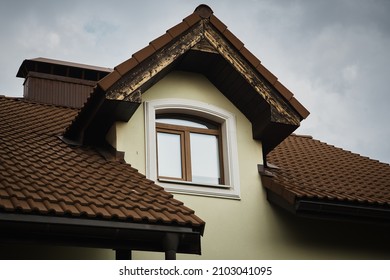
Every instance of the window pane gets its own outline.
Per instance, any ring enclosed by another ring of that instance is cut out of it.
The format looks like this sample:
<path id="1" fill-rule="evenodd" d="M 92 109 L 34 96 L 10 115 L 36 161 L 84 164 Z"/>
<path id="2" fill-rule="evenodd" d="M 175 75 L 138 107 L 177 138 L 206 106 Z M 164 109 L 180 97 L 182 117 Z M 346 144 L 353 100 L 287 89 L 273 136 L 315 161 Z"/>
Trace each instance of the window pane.
<path id="1" fill-rule="evenodd" d="M 172 124 L 175 125 L 186 126 L 199 128 L 203 128 L 207 129 L 207 126 L 202 124 L 186 120 L 178 119 L 166 119 L 162 118 L 157 120 L 158 123 Z"/>
<path id="2" fill-rule="evenodd" d="M 157 135 L 157 140 L 158 162 L 158 176 L 177 178 L 182 178 L 181 153 L 181 139 L 179 134 L 175 134 L 158 132 Z"/>
<path id="3" fill-rule="evenodd" d="M 192 177 L 192 182 L 211 184 L 220 184 L 220 159 L 219 155 L 218 140 L 217 136 L 195 133 L 190 133 L 191 153 Z"/>
<path id="4" fill-rule="evenodd" d="M 209 129 L 217 129 L 218 125 L 214 123 L 213 122 L 190 116 L 179 116 L 159 115 L 161 116 L 157 116 L 157 122 L 160 123 L 168 124 L 191 127 Z"/>

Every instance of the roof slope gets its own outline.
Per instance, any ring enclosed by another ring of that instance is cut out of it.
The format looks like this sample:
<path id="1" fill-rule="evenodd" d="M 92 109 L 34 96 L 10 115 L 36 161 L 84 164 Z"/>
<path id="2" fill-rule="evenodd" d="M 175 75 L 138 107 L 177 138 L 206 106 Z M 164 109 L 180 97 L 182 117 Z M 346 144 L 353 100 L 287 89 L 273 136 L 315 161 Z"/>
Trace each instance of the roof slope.
<path id="1" fill-rule="evenodd" d="M 23 100 L 0 97 L 0 212 L 30 214 L 60 217 L 76 217 L 90 219 L 130 222 L 138 223 L 172 225 L 190 227 L 199 232 L 203 232 L 204 222 L 195 215 L 193 210 L 186 207 L 172 196 L 129 165 L 119 161 L 108 161 L 96 150 L 86 147 L 73 147 L 62 142 L 59 137 L 77 114 L 77 110 L 33 103 Z"/>
<path id="2" fill-rule="evenodd" d="M 372 207 L 390 208 L 390 165 L 332 146 L 307 136 L 291 135 L 285 140 L 267 156 L 267 161 L 272 164 L 267 170 L 269 176 L 263 176 L 263 182 L 265 187 L 282 198 L 288 203 L 292 205 L 300 200 L 306 199 L 314 201 L 324 201 Z"/>

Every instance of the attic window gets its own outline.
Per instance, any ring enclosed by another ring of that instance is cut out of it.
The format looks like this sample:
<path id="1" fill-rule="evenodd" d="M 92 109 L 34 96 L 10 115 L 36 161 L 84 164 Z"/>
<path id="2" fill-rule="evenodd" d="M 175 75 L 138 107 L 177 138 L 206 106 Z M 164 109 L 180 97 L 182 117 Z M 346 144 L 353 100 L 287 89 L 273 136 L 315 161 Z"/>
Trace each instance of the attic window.
<path id="1" fill-rule="evenodd" d="M 146 140 L 147 161 L 146 166 L 146 174 L 149 179 L 156 181 L 168 191 L 192 194 L 233 198 L 239 198 L 240 192 L 235 116 L 229 112 L 217 107 L 204 103 L 192 100 L 172 99 L 164 99 L 145 102 Z"/>
<path id="2" fill-rule="evenodd" d="M 222 162 L 220 125 L 201 118 L 186 115 L 170 114 L 156 115 L 157 156 L 158 174 L 158 179 L 171 179 L 180 180 L 203 184 L 223 185 L 223 167 Z"/>

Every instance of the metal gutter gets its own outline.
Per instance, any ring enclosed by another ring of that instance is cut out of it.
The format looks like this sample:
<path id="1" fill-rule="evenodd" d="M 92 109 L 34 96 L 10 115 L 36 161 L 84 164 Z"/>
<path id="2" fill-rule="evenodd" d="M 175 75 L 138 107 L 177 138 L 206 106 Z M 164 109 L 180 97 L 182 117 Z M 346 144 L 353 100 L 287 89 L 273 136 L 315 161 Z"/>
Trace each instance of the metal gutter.
<path id="1" fill-rule="evenodd" d="M 301 199 L 296 201 L 295 206 L 295 210 L 296 214 L 301 215 L 306 215 L 324 217 L 338 219 L 344 219 L 364 221 L 368 221 L 386 223 L 390 223 L 390 208 L 380 207 L 354 205 L 343 202 L 331 202 L 315 201 L 307 199 Z"/>
<path id="2" fill-rule="evenodd" d="M 0 239 L 4 241 L 15 241 L 19 243 L 26 242 L 42 243 L 56 245 L 73 246 L 97 248 L 107 248 L 117 250 L 125 250 L 129 251 L 134 250 L 147 251 L 166 252 L 167 244 L 167 236 L 175 236 L 178 241 L 176 253 L 201 254 L 201 244 L 200 240 L 201 232 L 194 231 L 193 228 L 188 227 L 144 224 L 140 224 L 127 222 L 98 220 L 75 218 L 47 216 L 9 213 L 0 213 Z"/>
<path id="3" fill-rule="evenodd" d="M 300 217 L 331 220 L 348 221 L 371 223 L 384 224 L 390 225 L 390 207 L 385 207 L 377 206 L 377 207 L 366 205 L 359 205 L 346 202 L 310 200 L 311 199 L 297 199 L 294 203 L 290 203 L 280 195 L 275 193 L 267 188 L 267 200 L 275 204 L 293 214 Z"/>
<path id="4" fill-rule="evenodd" d="M 80 226 L 110 228 L 133 230 L 161 231 L 165 232 L 184 233 L 195 233 L 192 229 L 187 227 L 169 226 L 160 225 L 142 224 L 111 221 L 84 219 L 75 218 L 59 217 L 50 216 L 30 215 L 7 213 L 0 213 L 0 221 L 20 222 L 37 223 L 44 223 L 48 224 Z"/>

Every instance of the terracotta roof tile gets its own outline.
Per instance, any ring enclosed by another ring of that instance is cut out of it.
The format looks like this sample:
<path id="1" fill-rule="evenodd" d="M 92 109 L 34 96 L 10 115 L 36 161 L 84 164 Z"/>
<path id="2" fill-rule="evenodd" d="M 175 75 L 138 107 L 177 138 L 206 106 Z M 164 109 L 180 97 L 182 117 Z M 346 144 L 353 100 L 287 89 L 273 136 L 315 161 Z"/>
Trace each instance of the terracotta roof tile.
<path id="1" fill-rule="evenodd" d="M 246 48 L 244 46 L 241 50 L 241 53 L 248 62 L 255 68 L 257 68 L 260 64 L 261 63 L 259 59 Z"/>
<path id="2" fill-rule="evenodd" d="M 185 22 L 183 20 L 182 22 L 178 24 L 167 30 L 167 33 L 174 38 L 180 35 L 184 32 L 187 31 L 190 26 Z"/>
<path id="3" fill-rule="evenodd" d="M 264 65 L 260 64 L 259 64 L 256 69 L 258 70 L 260 74 L 264 77 L 273 85 L 277 82 L 277 77 L 270 72 Z"/>
<path id="4" fill-rule="evenodd" d="M 196 13 L 194 13 L 190 15 L 183 19 L 184 22 L 190 27 L 194 25 L 200 21 L 201 19 L 201 17 Z"/>
<path id="5" fill-rule="evenodd" d="M 276 89 L 283 95 L 286 100 L 290 100 L 293 96 L 292 92 L 288 90 L 285 86 L 278 81 L 276 81 L 274 85 L 275 89 Z"/>
<path id="6" fill-rule="evenodd" d="M 239 51 L 244 47 L 244 43 L 237 38 L 229 29 L 226 29 L 223 33 L 223 34 L 230 43 Z"/>
<path id="7" fill-rule="evenodd" d="M 116 70 L 114 70 L 114 71 L 107 75 L 102 79 L 98 82 L 98 84 L 104 91 L 108 90 L 111 86 L 121 78 L 121 74 Z"/>
<path id="8" fill-rule="evenodd" d="M 294 107 L 297 112 L 304 118 L 307 118 L 309 116 L 310 112 L 294 97 L 293 97 L 289 99 L 290 104 Z"/>
<path id="9" fill-rule="evenodd" d="M 155 51 L 155 49 L 150 45 L 147 46 L 137 52 L 133 54 L 133 57 L 140 63 L 147 58 L 152 55 Z"/>
<path id="10" fill-rule="evenodd" d="M 134 68 L 134 67 L 138 65 L 138 61 L 133 57 L 129 59 L 116 66 L 114 69 L 121 75 L 123 76 L 124 75 L 129 71 Z"/>
<path id="11" fill-rule="evenodd" d="M 77 115 L 77 110 L 33 103 L 20 99 L 0 97 L 0 165 L 0 211 L 46 215 L 81 217 L 93 219 L 116 220 L 151 224 L 156 223 L 162 223 L 174 225 L 186 225 L 203 232 L 204 222 L 194 215 L 194 211 L 184 206 L 182 202 L 175 200 L 172 195 L 127 164 L 114 161 L 107 161 L 93 148 L 68 146 L 58 138 Z"/>
<path id="12" fill-rule="evenodd" d="M 214 15 L 213 14 L 210 18 L 210 21 L 213 26 L 219 31 L 222 33 L 227 29 L 227 26 Z"/>
<path id="13" fill-rule="evenodd" d="M 341 149 L 306 136 L 291 135 L 270 153 L 267 157 L 268 162 L 277 166 L 277 169 L 270 169 L 274 176 L 270 180 L 280 186 L 288 193 L 296 197 L 300 197 L 324 199 L 371 204 L 385 204 L 390 207 L 390 165 Z M 268 188 L 273 188 L 269 182 L 264 184 Z"/>
<path id="14" fill-rule="evenodd" d="M 150 42 L 150 43 L 156 51 L 160 49 L 172 41 L 172 36 L 167 33 L 166 33 L 161 36 Z"/>

